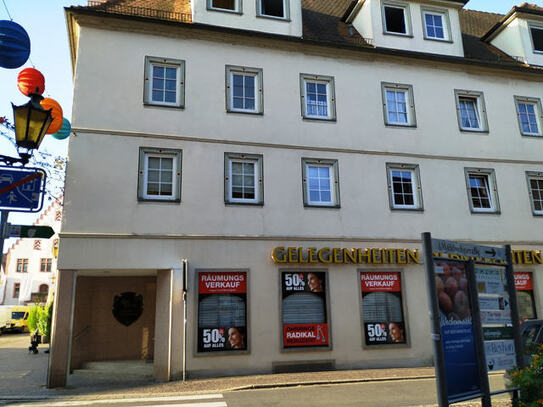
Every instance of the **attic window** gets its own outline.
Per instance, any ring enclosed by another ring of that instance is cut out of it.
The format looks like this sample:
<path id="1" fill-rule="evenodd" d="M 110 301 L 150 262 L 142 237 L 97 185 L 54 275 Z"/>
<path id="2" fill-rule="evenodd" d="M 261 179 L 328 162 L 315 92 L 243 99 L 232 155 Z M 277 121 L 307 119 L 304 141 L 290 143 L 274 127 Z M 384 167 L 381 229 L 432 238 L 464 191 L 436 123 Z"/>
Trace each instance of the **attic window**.
<path id="1" fill-rule="evenodd" d="M 287 18 L 285 11 L 286 7 L 285 0 L 259 0 L 260 11 L 259 15 L 269 17 L 283 18 Z"/>
<path id="2" fill-rule="evenodd" d="M 543 27 L 537 27 L 531 26 L 530 28 L 532 39 L 534 51 L 539 52 L 543 52 Z"/>
<path id="3" fill-rule="evenodd" d="M 209 4 L 211 9 L 224 10 L 226 10 L 238 12 L 238 0 L 209 0 Z"/>
<path id="4" fill-rule="evenodd" d="M 404 35 L 408 35 L 407 8 L 406 6 L 398 5 L 384 5 L 383 8 L 385 30 L 385 33 L 397 34 Z"/>

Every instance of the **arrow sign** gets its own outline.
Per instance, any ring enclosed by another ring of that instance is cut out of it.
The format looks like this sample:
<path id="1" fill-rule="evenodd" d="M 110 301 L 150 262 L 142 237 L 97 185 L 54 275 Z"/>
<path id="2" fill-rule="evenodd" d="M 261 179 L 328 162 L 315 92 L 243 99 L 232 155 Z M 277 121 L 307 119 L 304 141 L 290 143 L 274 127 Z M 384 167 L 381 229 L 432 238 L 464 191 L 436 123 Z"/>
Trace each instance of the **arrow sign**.
<path id="1" fill-rule="evenodd" d="M 8 224 L 6 230 L 6 234 L 8 238 L 12 237 L 27 238 L 41 238 L 48 239 L 54 235 L 55 233 L 52 227 L 48 226 L 34 226 L 18 225 L 14 225 Z"/>

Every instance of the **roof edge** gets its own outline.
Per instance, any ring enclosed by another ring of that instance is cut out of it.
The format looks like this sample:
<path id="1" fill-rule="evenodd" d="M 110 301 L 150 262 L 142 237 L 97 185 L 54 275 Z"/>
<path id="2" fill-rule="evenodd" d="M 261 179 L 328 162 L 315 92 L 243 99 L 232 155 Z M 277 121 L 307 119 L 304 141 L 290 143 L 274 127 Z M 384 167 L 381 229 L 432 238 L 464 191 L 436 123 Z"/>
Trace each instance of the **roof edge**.
<path id="1" fill-rule="evenodd" d="M 541 10 L 534 9 L 530 7 L 525 6 L 524 4 L 520 6 L 515 6 L 497 23 L 485 34 L 481 38 L 482 41 L 486 41 L 490 39 L 494 33 L 500 29 L 503 25 L 506 22 L 517 13 L 531 14 L 543 17 L 543 9 Z"/>

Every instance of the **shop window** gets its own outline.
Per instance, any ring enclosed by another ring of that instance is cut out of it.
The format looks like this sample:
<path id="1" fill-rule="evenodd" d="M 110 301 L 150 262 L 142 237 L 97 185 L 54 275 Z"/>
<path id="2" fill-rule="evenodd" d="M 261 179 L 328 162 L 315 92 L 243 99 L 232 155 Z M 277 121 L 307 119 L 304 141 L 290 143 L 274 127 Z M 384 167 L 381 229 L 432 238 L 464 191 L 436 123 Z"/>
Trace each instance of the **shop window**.
<path id="1" fill-rule="evenodd" d="M 180 202 L 182 153 L 180 150 L 151 148 L 140 148 L 138 195 L 139 200 L 145 200 L 168 201 Z"/>
<path id="2" fill-rule="evenodd" d="M 533 288 L 533 274 L 530 272 L 514 272 L 515 281 L 515 285 L 517 293 L 517 298 L 519 314 L 519 319 L 522 321 L 530 319 L 536 319 L 537 317 Z"/>
<path id="3" fill-rule="evenodd" d="M 530 30 L 534 52 L 539 53 L 543 53 L 543 26 L 538 26 L 530 25 Z"/>
<path id="4" fill-rule="evenodd" d="M 175 59 L 145 56 L 144 99 L 144 104 L 172 107 L 183 108 L 185 103 L 185 92 L 184 75 L 185 77 L 184 61 Z"/>
<path id="5" fill-rule="evenodd" d="M 237 204 L 263 204 L 263 190 L 262 167 L 262 155 L 231 153 L 225 153 L 225 202 Z"/>
<path id="6" fill-rule="evenodd" d="M 258 15 L 264 17 L 270 17 L 282 19 L 288 19 L 288 0 L 258 0 Z"/>
<path id="7" fill-rule="evenodd" d="M 411 33 L 409 10 L 408 4 L 400 3 L 387 3 L 389 2 L 383 4 L 382 10 L 383 16 L 384 32 L 387 34 L 406 35 L 410 35 Z"/>
<path id="8" fill-rule="evenodd" d="M 399 164 L 387 163 L 388 188 L 389 192 L 389 200 L 391 209 L 412 210 L 422 210 L 422 196 L 418 164 Z"/>
<path id="9" fill-rule="evenodd" d="M 470 207 L 472 213 L 499 213 L 499 204 L 494 170 L 490 169 L 465 169 L 468 196 Z"/>
<path id="10" fill-rule="evenodd" d="M 19 258 L 18 260 L 17 258 L 16 268 L 16 272 L 23 273 L 27 273 L 28 271 L 28 267 L 29 261 L 30 260 L 26 259 Z"/>
<path id="11" fill-rule="evenodd" d="M 263 114 L 263 90 L 262 86 L 263 80 L 263 70 L 259 68 L 252 68 L 226 65 L 226 108 L 228 112 L 259 114 Z"/>
<path id="12" fill-rule="evenodd" d="M 398 344 L 407 344 L 407 334 L 402 302 L 402 293 L 401 272 L 360 272 L 361 291 L 362 295 L 361 309 L 363 322 L 364 337 L 366 346 Z"/>
<path id="13" fill-rule="evenodd" d="M 282 326 L 283 348 L 329 348 L 330 344 L 326 286 L 326 272 L 293 271 L 281 271 L 282 301 Z"/>
<path id="14" fill-rule="evenodd" d="M 198 271 L 198 353 L 248 351 L 247 307 L 247 272 L 241 271 Z"/>

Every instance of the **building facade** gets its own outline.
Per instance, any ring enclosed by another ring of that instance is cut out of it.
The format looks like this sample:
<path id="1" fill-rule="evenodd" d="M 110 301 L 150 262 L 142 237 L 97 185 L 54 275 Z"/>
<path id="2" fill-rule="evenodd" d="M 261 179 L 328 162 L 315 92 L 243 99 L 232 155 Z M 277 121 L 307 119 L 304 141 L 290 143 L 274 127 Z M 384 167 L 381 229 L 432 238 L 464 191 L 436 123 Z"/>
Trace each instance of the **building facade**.
<path id="1" fill-rule="evenodd" d="M 35 239 L 31 238 L 17 239 L 6 254 L 6 263 L 4 280 L 0 287 L 0 305 L 23 305 L 39 303 L 46 303 L 54 293 L 55 287 L 55 275 L 57 267 L 56 251 L 58 247 L 58 234 L 60 230 L 62 215 L 62 206 L 60 200 L 54 200 L 43 212 L 33 225 L 51 226 L 55 230 L 55 235 L 49 239 Z"/>
<path id="2" fill-rule="evenodd" d="M 543 74 L 538 64 L 543 9 L 528 5 L 518 6 L 507 16 L 464 10 L 465 1 L 192 0 L 188 1 L 125 0 L 68 8 L 67 15 L 74 73 L 73 136 L 70 141 L 60 253 L 58 287 L 49 380 L 50 387 L 65 385 L 68 370 L 96 360 L 153 359 L 156 379 L 211 376 L 331 368 L 335 369 L 428 365 L 433 363 L 420 233 L 427 231 L 440 238 L 492 245 L 512 244 L 526 318 L 541 312 L 541 240 L 543 165 L 541 158 Z M 529 55 L 523 59 L 500 43 L 525 44 L 525 33 L 514 38 L 508 27 L 519 22 L 534 41 Z"/>

